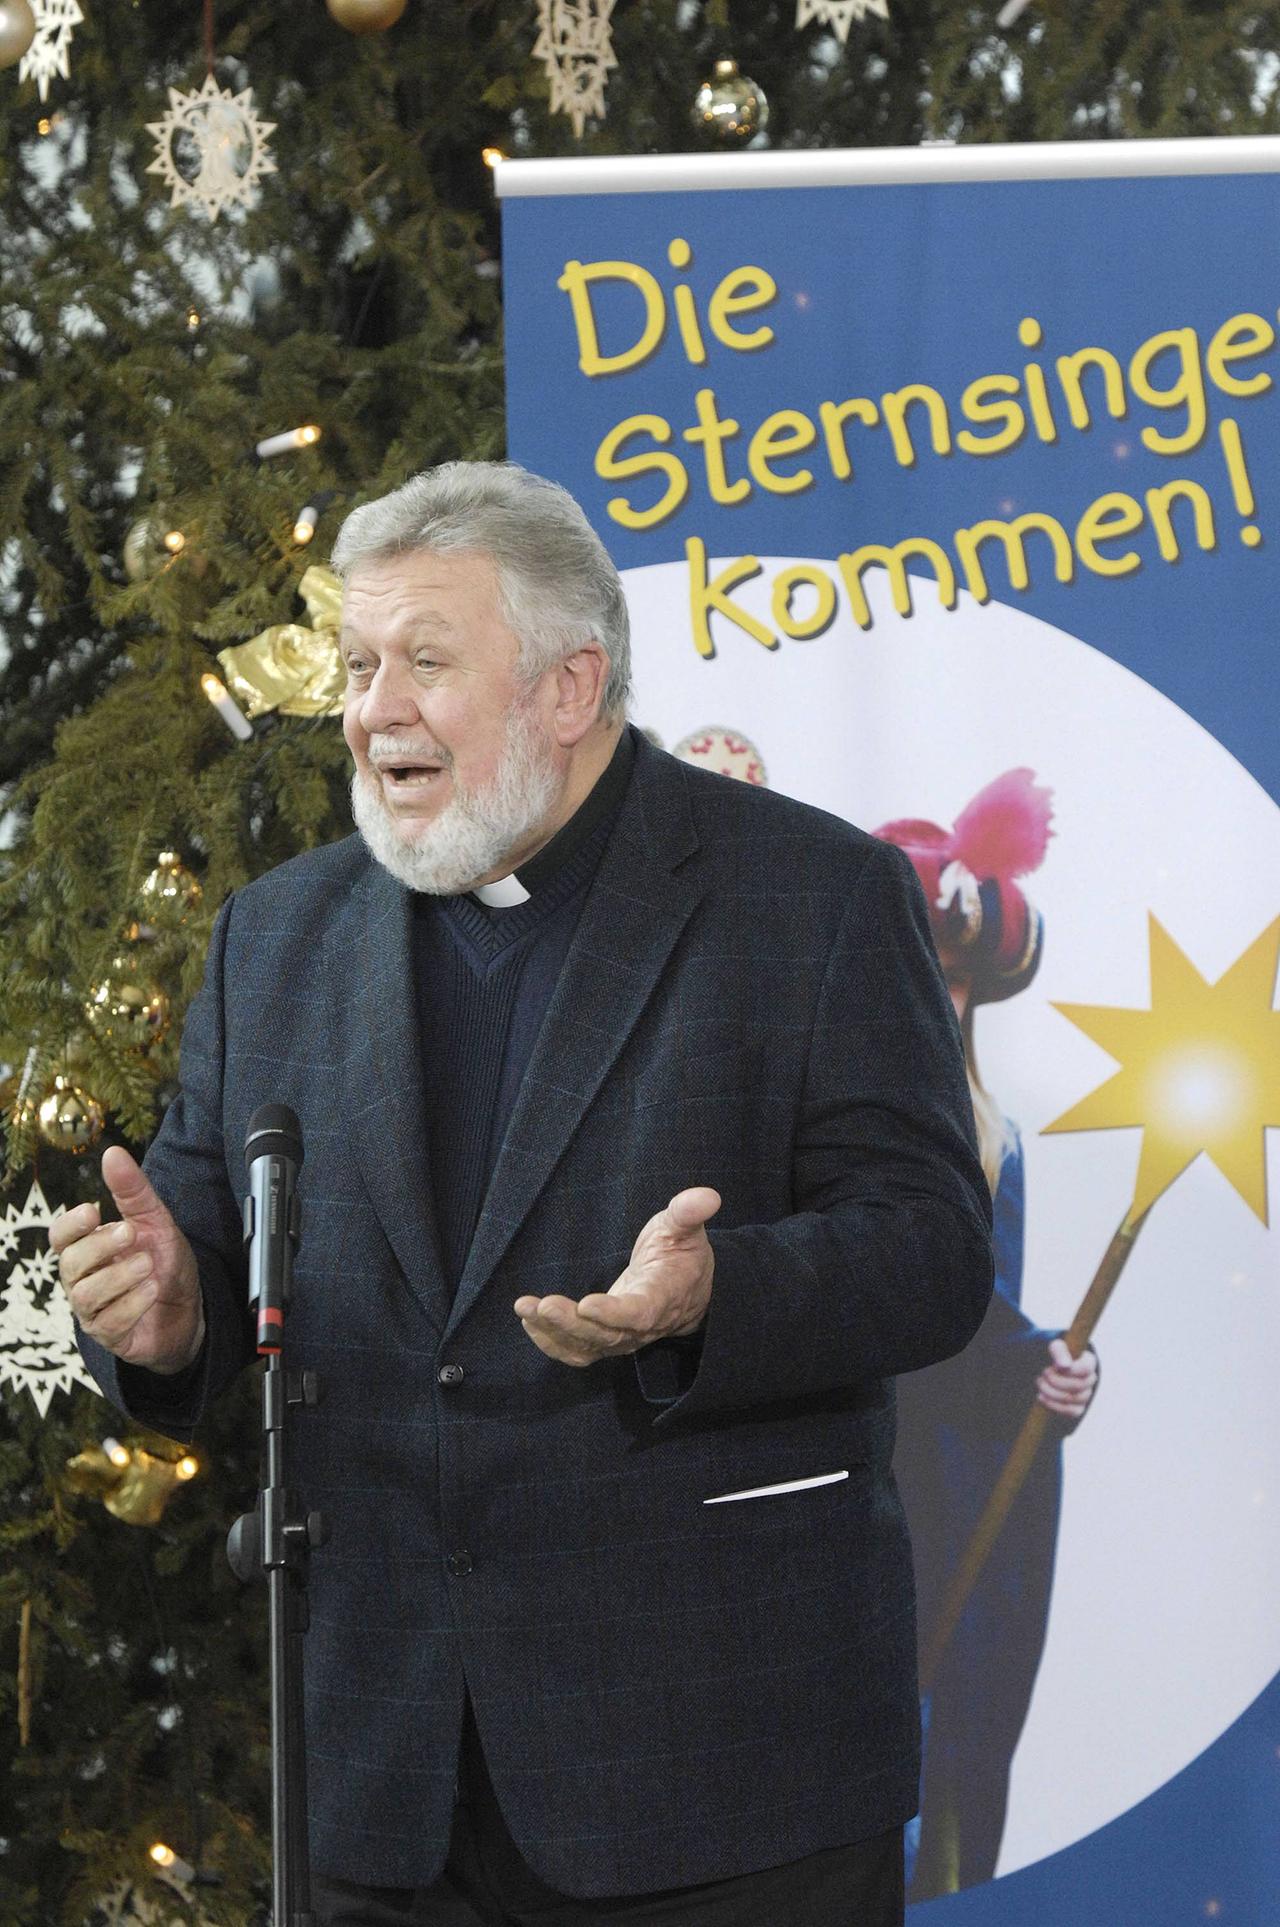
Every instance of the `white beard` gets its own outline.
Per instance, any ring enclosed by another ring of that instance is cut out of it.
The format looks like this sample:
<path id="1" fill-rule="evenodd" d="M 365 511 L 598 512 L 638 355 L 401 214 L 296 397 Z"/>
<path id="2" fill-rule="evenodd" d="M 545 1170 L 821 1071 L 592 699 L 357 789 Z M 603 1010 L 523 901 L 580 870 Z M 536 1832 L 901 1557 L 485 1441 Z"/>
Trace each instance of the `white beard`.
<path id="1" fill-rule="evenodd" d="M 385 804 L 378 776 L 355 771 L 351 785 L 352 812 L 356 825 L 374 859 L 412 891 L 449 896 L 462 893 L 505 864 L 510 854 L 527 841 L 549 814 L 561 786 L 552 760 L 526 709 L 516 709 L 508 717 L 505 745 L 496 774 L 486 787 L 468 790 L 459 785 L 441 814 L 419 827 L 414 841 L 405 840 L 398 820 Z M 446 771 L 452 776 L 453 757 L 434 748 Z"/>

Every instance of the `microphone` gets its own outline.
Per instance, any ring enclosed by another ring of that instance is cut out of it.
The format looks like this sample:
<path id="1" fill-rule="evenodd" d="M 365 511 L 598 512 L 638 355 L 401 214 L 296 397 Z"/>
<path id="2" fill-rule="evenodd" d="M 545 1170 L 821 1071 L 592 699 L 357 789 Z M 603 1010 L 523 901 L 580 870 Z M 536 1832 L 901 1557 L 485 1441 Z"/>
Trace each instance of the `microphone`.
<path id="1" fill-rule="evenodd" d="M 281 1353 L 283 1341 L 284 1309 L 291 1295 L 293 1255 L 300 1241 L 300 1203 L 296 1188 L 304 1153 L 299 1120 L 288 1106 L 270 1104 L 259 1107 L 250 1120 L 245 1149 L 249 1188 L 244 1204 L 244 1241 L 249 1247 L 249 1302 L 257 1312 L 257 1350 L 260 1355 Z"/>

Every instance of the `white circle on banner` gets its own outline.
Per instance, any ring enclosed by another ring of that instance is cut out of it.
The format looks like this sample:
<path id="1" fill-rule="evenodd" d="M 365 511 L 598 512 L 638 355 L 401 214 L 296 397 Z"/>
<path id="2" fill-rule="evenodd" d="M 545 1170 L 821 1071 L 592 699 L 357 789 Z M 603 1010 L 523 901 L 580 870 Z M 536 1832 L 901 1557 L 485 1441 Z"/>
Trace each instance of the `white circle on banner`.
<path id="1" fill-rule="evenodd" d="M 894 611 L 883 571 L 866 577 L 873 626 L 858 629 L 843 602 L 823 635 L 766 649 L 722 616 L 713 616 L 714 658 L 701 657 L 691 640 L 688 569 L 673 561 L 624 574 L 633 629 L 637 719 L 672 743 L 715 717 L 730 717 L 767 763 L 770 786 L 869 828 L 898 817 L 925 817 L 949 828 L 970 798 L 1007 769 L 1029 767 L 1054 794 L 1054 833 L 1043 865 L 1024 885 L 1046 922 L 1043 964 L 1027 991 L 975 1013 L 976 1052 L 984 1081 L 1021 1130 L 1026 1158 L 1028 1218 L 1023 1307 L 1042 1326 L 1067 1325 L 1132 1198 L 1140 1145 L 1136 1128 L 1043 1136 L 1043 1127 L 1106 1081 L 1116 1063 L 1052 1006 L 1057 1002 L 1149 1009 L 1149 912 L 1211 983 L 1280 915 L 1280 808 L 1219 742 L 1159 691 L 1088 644 L 1008 604 L 939 606 L 933 580 L 912 578 L 913 617 Z M 1270 1231 L 1203 1155 L 1158 1199 L 1096 1336 L 1103 1376 L 1095 1405 L 1064 1449 L 1065 1483 L 1051 1615 L 1042 1663 L 1014 1767 L 998 1873 L 1011 1873 L 1092 1833 L 1167 1783 L 1225 1731 L 1280 1670 L 1280 1405 L 1274 1390 L 1280 1349 L 1280 1131 L 1268 1132 Z M 771 630 L 770 582 L 802 558 L 766 557 L 760 575 L 731 598 Z"/>

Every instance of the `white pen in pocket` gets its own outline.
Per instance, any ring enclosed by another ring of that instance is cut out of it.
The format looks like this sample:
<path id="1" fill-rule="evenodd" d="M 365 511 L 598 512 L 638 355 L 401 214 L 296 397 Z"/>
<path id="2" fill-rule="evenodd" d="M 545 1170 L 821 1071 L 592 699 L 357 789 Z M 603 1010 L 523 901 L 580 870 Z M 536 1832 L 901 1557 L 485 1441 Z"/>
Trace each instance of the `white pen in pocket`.
<path id="1" fill-rule="evenodd" d="M 840 1482 L 849 1477 L 848 1469 L 811 1477 L 739 1490 L 704 1499 L 702 1504 L 710 1505 L 791 1493 Z"/>

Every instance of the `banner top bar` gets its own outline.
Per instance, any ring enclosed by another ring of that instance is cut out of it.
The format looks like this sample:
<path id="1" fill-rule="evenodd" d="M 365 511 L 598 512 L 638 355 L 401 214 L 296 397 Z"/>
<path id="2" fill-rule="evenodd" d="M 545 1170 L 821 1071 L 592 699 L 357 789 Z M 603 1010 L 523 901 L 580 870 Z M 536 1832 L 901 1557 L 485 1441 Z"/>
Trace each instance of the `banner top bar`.
<path id="1" fill-rule="evenodd" d="M 1170 140 L 953 145 L 699 155 L 695 154 L 499 161 L 493 170 L 498 197 L 707 191 L 772 188 L 1095 178 L 1280 172 L 1280 136 L 1252 136 Z"/>

